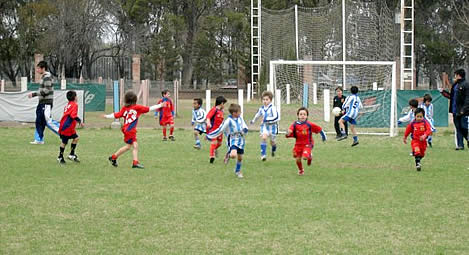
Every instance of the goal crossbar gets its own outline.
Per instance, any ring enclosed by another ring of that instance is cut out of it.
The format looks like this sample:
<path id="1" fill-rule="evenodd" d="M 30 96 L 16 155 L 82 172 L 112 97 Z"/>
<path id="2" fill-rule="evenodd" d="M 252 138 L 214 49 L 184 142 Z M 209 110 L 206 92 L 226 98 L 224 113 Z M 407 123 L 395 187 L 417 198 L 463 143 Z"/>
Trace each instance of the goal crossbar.
<path id="1" fill-rule="evenodd" d="M 345 66 L 361 66 L 365 65 L 372 66 L 392 66 L 391 81 L 391 99 L 390 120 L 389 133 L 378 133 L 381 134 L 389 134 L 390 137 L 393 137 L 397 135 L 397 122 L 396 113 L 397 105 L 396 66 L 396 62 L 390 61 L 319 61 L 297 60 L 271 60 L 269 64 L 270 65 L 269 74 L 269 83 L 273 93 L 275 93 L 276 89 L 275 78 L 275 65 L 296 65 L 300 66 L 305 65 L 314 65 L 318 66 L 325 65 L 342 65 L 345 73 Z"/>

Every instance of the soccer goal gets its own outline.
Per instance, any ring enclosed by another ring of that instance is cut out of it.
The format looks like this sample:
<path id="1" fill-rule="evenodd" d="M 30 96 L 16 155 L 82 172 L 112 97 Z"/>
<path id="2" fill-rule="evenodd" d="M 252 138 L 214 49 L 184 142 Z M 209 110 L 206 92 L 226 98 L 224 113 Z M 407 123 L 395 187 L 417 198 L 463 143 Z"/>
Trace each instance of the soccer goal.
<path id="1" fill-rule="evenodd" d="M 273 91 L 278 99 L 275 102 L 280 112 L 282 120 L 281 129 L 296 119 L 296 111 L 300 106 L 305 106 L 310 110 L 309 119 L 320 124 L 329 132 L 334 132 L 334 117 L 331 113 L 336 88 L 340 87 L 344 90 L 343 94 L 346 96 L 350 94 L 350 88 L 356 85 L 359 89 L 359 93 L 363 106 L 357 120 L 358 131 L 362 134 L 397 136 L 396 123 L 396 63 L 391 61 L 307 61 L 303 60 L 291 61 L 276 60 L 270 61 L 269 84 L 268 89 Z"/>

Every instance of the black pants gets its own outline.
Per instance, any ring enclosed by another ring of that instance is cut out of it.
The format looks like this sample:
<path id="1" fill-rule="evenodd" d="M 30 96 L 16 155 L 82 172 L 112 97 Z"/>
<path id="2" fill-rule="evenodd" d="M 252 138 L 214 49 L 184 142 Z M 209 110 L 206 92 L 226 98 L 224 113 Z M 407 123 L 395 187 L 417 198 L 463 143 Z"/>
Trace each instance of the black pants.
<path id="1" fill-rule="evenodd" d="M 341 134 L 340 128 L 339 121 L 342 116 L 336 116 L 334 120 L 334 125 L 336 132 L 337 136 L 340 136 Z M 345 131 L 348 136 L 348 127 L 347 122 L 343 123 L 345 124 Z"/>
<path id="2" fill-rule="evenodd" d="M 469 117 L 467 116 L 457 116 L 453 114 L 453 121 L 456 129 L 457 147 L 462 148 L 464 148 L 464 139 L 468 140 L 469 142 L 468 131 Z"/>

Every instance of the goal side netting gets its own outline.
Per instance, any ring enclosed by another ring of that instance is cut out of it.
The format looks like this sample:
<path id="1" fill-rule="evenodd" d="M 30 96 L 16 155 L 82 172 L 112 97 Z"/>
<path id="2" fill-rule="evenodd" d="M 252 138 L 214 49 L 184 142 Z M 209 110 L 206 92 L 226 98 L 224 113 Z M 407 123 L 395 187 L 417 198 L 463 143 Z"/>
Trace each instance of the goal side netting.
<path id="1" fill-rule="evenodd" d="M 284 129 L 296 119 L 296 110 L 302 106 L 307 106 L 310 112 L 309 119 L 321 125 L 326 131 L 335 133 L 334 122 L 334 116 L 331 112 L 333 105 L 333 99 L 336 94 L 336 88 L 340 87 L 344 90 L 343 94 L 348 97 L 351 86 L 357 86 L 359 90 L 359 96 L 363 105 L 357 119 L 357 130 L 362 134 L 387 135 L 393 136 L 397 135 L 396 124 L 396 63 L 389 61 L 283 61 L 270 61 L 269 85 L 267 89 L 273 91 L 277 99 L 275 103 L 280 111 L 281 119 L 280 129 Z"/>

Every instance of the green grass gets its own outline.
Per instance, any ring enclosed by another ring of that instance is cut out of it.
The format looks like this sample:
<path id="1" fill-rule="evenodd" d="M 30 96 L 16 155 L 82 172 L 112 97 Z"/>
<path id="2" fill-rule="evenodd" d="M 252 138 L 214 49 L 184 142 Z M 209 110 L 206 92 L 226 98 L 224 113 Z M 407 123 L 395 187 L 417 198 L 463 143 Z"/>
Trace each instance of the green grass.
<path id="1" fill-rule="evenodd" d="M 176 142 L 161 142 L 161 129 L 140 129 L 137 134 L 140 148 L 139 156 L 146 169 L 136 170 L 131 168 L 131 152 L 119 158 L 119 168 L 113 168 L 106 158 L 123 145 L 121 131 L 104 128 L 89 128 L 77 130 L 81 138 L 77 151 L 83 163 L 74 164 L 69 161 L 64 167 L 56 163 L 59 141 L 46 130 L 46 144 L 38 146 L 28 145 L 34 129 L 28 128 L 0 128 L 1 187 L 0 198 L 0 254 L 182 254 L 186 253 L 267 254 L 467 254 L 469 250 L 469 199 L 468 195 L 469 162 L 468 151 L 454 151 L 453 137 L 446 131 L 437 133 L 433 148 L 427 150 L 422 172 L 415 172 L 413 158 L 409 156 L 410 146 L 402 143 L 401 138 L 361 136 L 359 147 L 350 148 L 351 139 L 340 142 L 331 139 L 324 145 L 316 135 L 317 144 L 313 152 L 313 165 L 306 168 L 306 176 L 299 177 L 291 152 L 294 141 L 280 136 L 278 156 L 261 163 L 259 159 L 259 137 L 256 131 L 247 135 L 246 153 L 243 164 L 244 180 L 235 179 L 233 160 L 226 167 L 220 158 L 212 165 L 208 163 L 208 145 L 204 141 L 202 151 L 192 149 L 193 140 L 191 131 L 176 129 Z M 149 115 L 141 120 L 142 126 L 155 124 Z M 91 125 L 95 120 L 90 113 L 87 120 Z"/>

